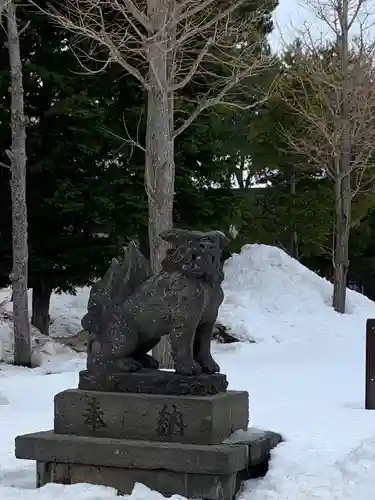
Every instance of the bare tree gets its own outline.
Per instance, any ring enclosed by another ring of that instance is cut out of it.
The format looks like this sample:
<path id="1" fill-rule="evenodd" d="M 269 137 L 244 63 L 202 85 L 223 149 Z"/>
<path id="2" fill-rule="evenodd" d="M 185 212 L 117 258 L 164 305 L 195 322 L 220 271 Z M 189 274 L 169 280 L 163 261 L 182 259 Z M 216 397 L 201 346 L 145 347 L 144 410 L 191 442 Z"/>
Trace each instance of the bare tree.
<path id="1" fill-rule="evenodd" d="M 292 68 L 287 68 L 291 84 L 284 87 L 285 100 L 303 124 L 296 134 L 285 131 L 288 141 L 293 150 L 302 156 L 302 162 L 316 168 L 321 174 L 329 177 L 334 182 L 335 204 L 335 229 L 333 255 L 334 279 L 333 308 L 338 312 L 345 313 L 347 275 L 349 267 L 349 240 L 352 221 L 352 201 L 354 196 L 370 187 L 373 177 L 369 170 L 374 161 L 375 145 L 375 74 L 374 45 L 365 39 L 369 21 L 369 12 L 365 10 L 368 0 L 310 0 L 309 2 L 323 28 L 328 28 L 333 36 L 328 42 L 326 32 L 318 39 L 307 26 L 299 41 L 300 51 Z"/>
<path id="2" fill-rule="evenodd" d="M 16 4 L 14 0 L 1 0 L 0 7 L 0 17 L 3 13 L 6 19 L 7 41 L 9 55 L 10 69 L 11 119 L 11 149 L 6 152 L 11 164 L 6 166 L 11 170 L 12 227 L 13 259 L 13 266 L 11 275 L 13 298 L 14 350 L 14 361 L 15 365 L 31 366 L 31 346 L 30 327 L 28 311 L 28 235 L 26 193 L 26 123 L 24 111 L 24 96 L 22 70 L 20 50 L 20 33 L 18 29 L 16 11 Z"/>
<path id="3" fill-rule="evenodd" d="M 98 65 L 98 54 L 102 55 L 102 69 L 115 62 L 142 84 L 147 94 L 147 112 L 146 135 L 144 144 L 129 138 L 130 142 L 144 149 L 145 155 L 145 184 L 149 202 L 149 238 L 151 263 L 154 273 L 159 271 L 168 245 L 159 238 L 159 233 L 172 227 L 175 172 L 174 157 L 174 142 L 176 137 L 185 131 L 200 114 L 208 108 L 225 102 L 231 93 L 230 104 L 235 105 L 234 89 L 242 81 L 265 70 L 270 64 L 271 59 L 265 50 L 263 37 L 258 31 L 264 10 L 257 10 L 246 24 L 234 17 L 234 13 L 246 0 L 219 1 L 215 0 L 67 0 L 66 8 L 52 9 L 50 13 L 59 24 L 77 35 L 79 43 L 83 38 L 91 43 L 90 52 L 83 55 Z M 190 102 L 191 112 L 184 119 L 175 124 L 175 104 L 180 91 L 198 78 L 208 79 L 212 82 L 205 95 L 201 96 L 194 105 Z M 164 367 L 172 366 L 164 336 L 156 355 Z M 78 60 L 86 70 L 88 63 L 82 57 L 82 51 Z M 83 48 L 78 43 L 77 52 Z M 221 72 L 214 73 L 219 66 Z M 251 42 L 248 35 L 252 31 Z"/>

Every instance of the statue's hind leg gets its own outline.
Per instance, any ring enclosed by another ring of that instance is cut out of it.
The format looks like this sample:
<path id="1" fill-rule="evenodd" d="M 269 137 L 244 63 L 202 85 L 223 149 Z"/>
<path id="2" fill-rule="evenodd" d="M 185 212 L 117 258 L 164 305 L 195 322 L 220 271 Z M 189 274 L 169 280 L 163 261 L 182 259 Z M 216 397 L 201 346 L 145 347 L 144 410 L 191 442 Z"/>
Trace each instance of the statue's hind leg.
<path id="1" fill-rule="evenodd" d="M 113 322 L 108 330 L 108 342 L 106 347 L 109 351 L 109 364 L 111 371 L 128 372 L 134 372 L 143 368 L 142 363 L 134 358 L 139 342 L 139 334 L 133 325 L 123 317 L 117 319 L 116 315 L 112 318 Z"/>

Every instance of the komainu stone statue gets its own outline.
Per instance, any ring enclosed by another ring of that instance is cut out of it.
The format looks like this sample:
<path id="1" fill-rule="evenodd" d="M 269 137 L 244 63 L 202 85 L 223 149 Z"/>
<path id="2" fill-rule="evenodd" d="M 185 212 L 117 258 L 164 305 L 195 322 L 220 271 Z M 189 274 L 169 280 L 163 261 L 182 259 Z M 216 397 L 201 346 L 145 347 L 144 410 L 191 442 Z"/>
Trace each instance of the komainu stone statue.
<path id="1" fill-rule="evenodd" d="M 114 259 L 104 277 L 93 285 L 88 302 L 88 311 L 82 320 L 82 327 L 89 332 L 87 368 L 91 372 L 104 373 L 134 372 L 145 368 L 158 368 L 158 362 L 148 354 L 164 335 L 169 335 L 176 373 L 181 375 L 212 374 L 221 371 L 212 357 L 210 349 L 213 329 L 223 297 L 221 285 L 223 278 L 221 255 L 226 238 L 220 231 L 203 232 L 174 229 L 159 235 L 172 246 L 168 251 L 159 274 L 152 275 L 149 263 L 133 242 L 125 249 L 124 259 Z"/>
<path id="2" fill-rule="evenodd" d="M 270 451 L 282 440 L 278 434 L 248 428 L 249 418 L 249 398 L 247 392 L 227 390 L 227 379 L 210 355 L 210 344 L 213 327 L 223 296 L 221 285 L 223 279 L 221 253 L 225 237 L 219 232 L 202 233 L 175 229 L 164 233 L 162 237 L 171 244 L 160 273 L 152 275 L 148 262 L 133 243 L 128 246 L 122 259 L 113 260 L 105 277 L 93 285 L 83 325 L 88 331 L 88 369 L 80 372 L 78 389 L 68 389 L 54 397 L 54 429 L 16 437 L 15 447 L 16 458 L 37 460 L 37 487 L 53 482 L 65 484 L 88 483 L 112 487 L 121 495 L 130 495 L 138 482 L 169 497 L 175 495 L 206 500 L 234 500 L 243 480 L 263 476 L 268 469 Z M 176 372 L 157 370 L 157 363 L 148 353 L 163 335 L 170 335 Z"/>

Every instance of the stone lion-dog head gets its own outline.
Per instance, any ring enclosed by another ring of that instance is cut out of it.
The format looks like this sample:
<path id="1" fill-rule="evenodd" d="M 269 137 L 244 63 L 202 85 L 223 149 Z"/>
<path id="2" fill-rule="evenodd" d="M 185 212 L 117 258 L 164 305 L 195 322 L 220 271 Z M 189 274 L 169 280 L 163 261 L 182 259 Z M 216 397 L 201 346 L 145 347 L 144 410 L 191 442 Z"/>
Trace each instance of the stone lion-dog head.
<path id="1" fill-rule="evenodd" d="M 167 250 L 167 255 L 163 262 L 163 269 L 168 272 L 180 272 L 190 279 L 200 279 L 210 284 L 222 283 L 223 276 L 221 256 L 223 248 L 227 245 L 228 240 L 222 232 L 218 231 L 203 232 L 178 229 L 171 229 L 160 234 L 161 238 L 170 243 L 171 248 Z"/>

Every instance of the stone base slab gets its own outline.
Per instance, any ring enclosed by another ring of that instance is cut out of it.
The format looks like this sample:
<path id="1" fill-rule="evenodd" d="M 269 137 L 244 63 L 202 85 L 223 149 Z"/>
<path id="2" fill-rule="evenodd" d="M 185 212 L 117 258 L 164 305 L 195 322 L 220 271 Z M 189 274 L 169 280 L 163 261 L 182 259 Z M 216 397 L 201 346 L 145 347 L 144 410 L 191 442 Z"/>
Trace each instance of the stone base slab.
<path id="1" fill-rule="evenodd" d="M 192 376 L 184 376 L 173 372 L 158 370 L 147 369 L 132 373 L 101 373 L 86 371 L 81 371 L 79 375 L 79 389 L 96 391 L 134 393 L 174 395 L 191 395 L 200 396 L 211 395 L 221 393 L 226 391 L 228 384 L 226 375 L 222 374 L 204 374 Z"/>
<path id="2" fill-rule="evenodd" d="M 248 451 L 247 445 L 191 445 L 176 443 L 162 443 L 146 441 L 135 441 L 118 439 L 75 436 L 56 434 L 52 431 L 45 431 L 16 437 L 15 448 L 16 458 L 34 460 L 42 462 L 78 463 L 84 465 L 145 469 L 151 470 L 158 469 L 163 469 L 176 472 L 214 474 L 230 474 L 246 468 Z"/>
<path id="3" fill-rule="evenodd" d="M 121 494 L 131 494 L 135 483 L 139 482 L 167 496 L 178 494 L 188 498 L 200 498 L 206 500 L 233 500 L 243 480 L 259 477 L 267 473 L 270 450 L 282 440 L 281 436 L 275 433 L 252 428 L 247 431 L 238 431 L 229 438 L 225 444 L 214 446 L 205 446 L 170 443 L 152 443 L 144 441 L 129 441 L 104 438 L 92 438 L 57 435 L 50 431 L 16 437 L 16 458 L 37 460 L 37 487 L 53 482 L 65 484 L 88 483 L 113 487 Z"/>
<path id="4" fill-rule="evenodd" d="M 211 474 L 187 473 L 163 470 L 127 469 L 111 467 L 59 463 L 52 462 L 48 463 L 37 462 L 37 486 L 40 487 L 50 482 L 65 484 L 87 483 L 112 487 L 121 495 L 126 495 L 131 493 L 136 483 L 141 483 L 156 491 L 160 492 L 167 497 L 176 494 L 182 495 L 187 498 L 199 498 L 209 500 L 232 500 L 239 488 L 240 484 L 238 473 L 215 475 Z"/>
<path id="5" fill-rule="evenodd" d="M 176 442 L 191 444 L 212 445 L 219 444 L 230 436 L 234 431 L 247 429 L 249 417 L 249 400 L 247 392 L 230 391 L 212 396 L 178 396 L 120 393 L 111 393 L 75 389 L 63 391 L 55 396 L 55 409 L 54 430 L 56 434 L 62 434 L 123 439 Z"/>
<path id="6" fill-rule="evenodd" d="M 227 439 L 222 443 L 235 445 L 237 444 L 246 445 L 248 448 L 248 463 L 251 468 L 261 464 L 268 463 L 270 451 L 283 441 L 281 434 L 252 427 L 244 431 L 240 430 L 236 431 Z"/>

